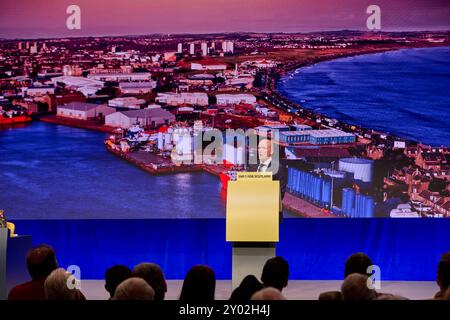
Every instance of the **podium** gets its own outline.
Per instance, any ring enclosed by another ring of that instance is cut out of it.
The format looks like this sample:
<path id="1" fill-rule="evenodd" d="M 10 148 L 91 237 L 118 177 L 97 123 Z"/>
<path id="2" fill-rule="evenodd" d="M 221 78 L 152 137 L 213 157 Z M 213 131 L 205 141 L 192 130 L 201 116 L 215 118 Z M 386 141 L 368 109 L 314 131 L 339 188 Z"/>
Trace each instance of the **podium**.
<path id="1" fill-rule="evenodd" d="M 250 172 L 239 172 L 236 181 L 229 181 L 227 189 L 226 232 L 226 242 L 232 242 L 232 286 L 233 290 L 238 286 L 244 277 L 250 274 L 260 278 L 264 264 L 270 258 L 276 256 L 276 243 L 279 239 L 280 186 L 279 181 L 272 181 L 272 173 Z"/>
<path id="2" fill-rule="evenodd" d="M 7 295 L 6 280 L 6 264 L 7 258 L 6 260 L 7 249 L 8 229 L 6 228 L 0 228 L 0 300 L 6 300 Z"/>

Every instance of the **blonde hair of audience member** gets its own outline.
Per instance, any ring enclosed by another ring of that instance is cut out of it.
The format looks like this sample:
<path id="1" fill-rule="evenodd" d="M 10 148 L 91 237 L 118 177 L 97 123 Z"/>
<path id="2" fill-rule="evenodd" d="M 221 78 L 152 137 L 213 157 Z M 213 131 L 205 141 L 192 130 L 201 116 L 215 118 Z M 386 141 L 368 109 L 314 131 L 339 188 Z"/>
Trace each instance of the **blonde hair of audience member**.
<path id="1" fill-rule="evenodd" d="M 342 285 L 341 288 L 342 295 L 344 300 L 372 300 L 376 298 L 376 290 L 368 288 L 367 282 L 368 276 L 356 273 L 354 273 L 347 276 Z"/>
<path id="2" fill-rule="evenodd" d="M 75 288 L 70 288 L 69 286 L 71 274 L 67 272 L 64 268 L 58 268 L 51 272 L 49 276 L 45 279 L 44 286 L 45 294 L 48 300 L 85 300 L 85 298 L 79 289 Z"/>
<path id="3" fill-rule="evenodd" d="M 263 289 L 258 291 L 252 295 L 251 300 L 257 301 L 262 300 L 286 300 L 286 299 L 278 289 L 271 287 L 267 287 Z"/>
<path id="4" fill-rule="evenodd" d="M 154 300 L 155 293 L 152 287 L 144 280 L 141 278 L 133 277 L 124 281 L 116 288 L 115 293 L 112 300 Z"/>
<path id="5" fill-rule="evenodd" d="M 407 298 L 400 296 L 392 294 L 381 294 L 377 296 L 376 300 L 408 300 Z"/>

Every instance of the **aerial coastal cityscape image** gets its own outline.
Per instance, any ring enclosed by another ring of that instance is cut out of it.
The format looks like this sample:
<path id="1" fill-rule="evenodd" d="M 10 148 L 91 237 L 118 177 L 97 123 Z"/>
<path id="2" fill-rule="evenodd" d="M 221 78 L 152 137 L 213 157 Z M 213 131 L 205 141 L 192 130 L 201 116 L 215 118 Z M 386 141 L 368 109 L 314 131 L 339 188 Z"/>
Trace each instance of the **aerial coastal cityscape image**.
<path id="1" fill-rule="evenodd" d="M 258 136 L 270 136 L 286 167 L 286 184 L 282 202 L 284 218 L 450 218 L 450 35 L 449 6 L 440 1 L 350 1 L 343 6 L 331 1 L 184 1 L 19 1 L 2 2 L 0 7 L 0 208 L 11 221 L 50 219 L 158 219 L 226 218 L 227 184 L 241 171 L 247 171 L 248 155 L 255 151 L 248 145 L 224 141 L 208 156 L 204 154 L 212 140 L 205 137 L 212 131 L 224 136 L 231 131 L 244 138 L 250 130 Z"/>

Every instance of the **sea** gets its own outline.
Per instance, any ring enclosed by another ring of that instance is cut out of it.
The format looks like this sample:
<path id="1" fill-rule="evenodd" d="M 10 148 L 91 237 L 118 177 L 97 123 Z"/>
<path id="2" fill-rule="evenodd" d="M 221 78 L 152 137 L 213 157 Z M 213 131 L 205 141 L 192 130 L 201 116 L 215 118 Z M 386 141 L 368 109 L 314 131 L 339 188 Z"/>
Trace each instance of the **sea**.
<path id="1" fill-rule="evenodd" d="M 323 62 L 298 69 L 282 78 L 277 89 L 288 98 L 315 112 L 352 124 L 359 125 L 434 146 L 450 146 L 450 47 L 434 47 L 428 48 L 406 49 L 344 58 Z"/>

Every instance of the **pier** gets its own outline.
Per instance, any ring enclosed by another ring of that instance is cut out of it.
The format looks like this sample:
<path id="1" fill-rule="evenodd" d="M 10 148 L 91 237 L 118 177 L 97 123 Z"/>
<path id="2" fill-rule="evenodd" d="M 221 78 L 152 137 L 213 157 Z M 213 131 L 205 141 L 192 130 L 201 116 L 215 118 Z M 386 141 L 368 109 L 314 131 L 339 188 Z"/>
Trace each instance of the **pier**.
<path id="1" fill-rule="evenodd" d="M 229 169 L 220 165 L 207 165 L 203 164 L 183 165 L 176 166 L 171 160 L 149 152 L 142 151 L 124 152 L 113 147 L 106 143 L 106 147 L 111 153 L 128 162 L 153 175 L 180 173 L 201 172 L 203 171 L 215 176 L 219 177 L 221 173 L 226 173 Z M 326 212 L 321 208 L 314 205 L 300 198 L 295 196 L 288 192 L 286 192 L 283 201 L 283 208 L 300 217 L 307 218 L 321 218 L 336 217 L 335 215 Z"/>

